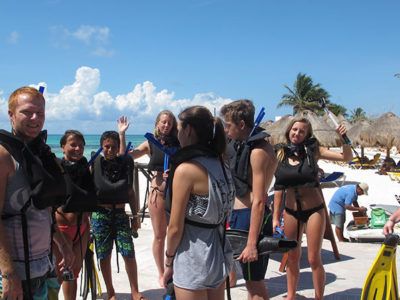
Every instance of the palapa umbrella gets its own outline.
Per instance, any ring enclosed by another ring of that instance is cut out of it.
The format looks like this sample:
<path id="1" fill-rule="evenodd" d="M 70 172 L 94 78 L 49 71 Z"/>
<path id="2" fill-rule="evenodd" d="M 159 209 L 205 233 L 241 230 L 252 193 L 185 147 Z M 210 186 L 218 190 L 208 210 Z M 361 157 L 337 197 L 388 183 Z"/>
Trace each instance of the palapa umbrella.
<path id="1" fill-rule="evenodd" d="M 347 134 L 351 141 L 352 141 L 353 145 L 359 145 L 361 148 L 361 157 L 364 157 L 364 147 L 370 147 L 375 146 L 367 141 L 361 138 L 362 133 L 369 129 L 371 125 L 370 121 L 365 120 L 361 120 L 356 122 L 355 122 L 349 130 L 348 128 Z"/>
<path id="2" fill-rule="evenodd" d="M 318 140 L 321 146 L 330 147 L 337 147 L 342 145 L 342 141 L 340 136 L 339 136 L 334 128 L 329 126 L 327 122 L 326 122 L 320 117 L 313 112 L 305 110 L 297 114 L 296 116 L 301 116 L 307 118 L 310 122 L 312 126 L 314 135 Z"/>
<path id="3" fill-rule="evenodd" d="M 296 117 L 303 117 L 307 118 L 310 122 L 313 129 L 314 135 L 319 141 L 320 145 L 328 147 L 334 147 L 342 145 L 341 139 L 333 128 L 331 127 L 313 112 L 306 110 L 296 114 Z M 267 132 L 271 135 L 269 139 L 271 144 L 286 143 L 286 139 L 285 134 L 287 127 L 294 117 L 290 115 L 286 115 L 280 119 L 272 124 L 265 127 Z"/>
<path id="4" fill-rule="evenodd" d="M 387 159 L 391 158 L 390 157 L 390 149 L 395 145 L 399 151 L 400 147 L 400 118 L 393 113 L 389 112 L 384 114 L 374 121 L 368 129 L 360 133 L 360 138 L 366 141 L 370 144 L 374 146 L 379 146 L 386 147 L 387 151 Z"/>
<path id="5" fill-rule="evenodd" d="M 267 125 L 260 125 L 265 128 L 268 134 L 270 134 L 270 135 L 269 139 L 270 143 L 274 145 L 280 143 L 286 143 L 285 132 L 289 124 L 293 118 L 294 117 L 290 115 L 286 115 L 282 117 L 279 120 Z"/>
<path id="6" fill-rule="evenodd" d="M 344 124 L 348 131 L 352 126 L 353 125 L 349 123 L 344 116 L 340 114 L 337 116 L 333 116 L 335 117 L 338 124 Z M 327 114 L 324 114 L 322 118 L 331 128 L 336 129 L 336 126 L 331 119 Z"/>

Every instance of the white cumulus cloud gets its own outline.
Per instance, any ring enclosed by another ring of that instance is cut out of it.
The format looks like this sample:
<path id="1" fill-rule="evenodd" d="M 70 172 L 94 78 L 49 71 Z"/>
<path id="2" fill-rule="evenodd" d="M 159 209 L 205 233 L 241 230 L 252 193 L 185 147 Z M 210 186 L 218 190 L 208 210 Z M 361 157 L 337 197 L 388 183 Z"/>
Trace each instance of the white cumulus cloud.
<path id="1" fill-rule="evenodd" d="M 46 101 L 46 124 L 49 132 L 59 133 L 69 128 L 79 129 L 95 133 L 108 129 L 115 129 L 115 122 L 120 115 L 127 115 L 132 124 L 130 129 L 130 133 L 142 133 L 152 129 L 156 115 L 162 110 L 168 109 L 177 114 L 185 107 L 193 105 L 203 105 L 207 107 L 213 112 L 214 108 L 219 110 L 222 105 L 231 101 L 231 99 L 221 97 L 211 92 L 195 94 L 192 98 L 177 99 L 174 92 L 164 89 L 160 90 L 150 81 L 134 84 L 130 91 L 113 96 L 110 92 L 100 90 L 101 77 L 99 69 L 83 66 L 77 69 L 74 81 L 57 92 L 51 91 L 51 86 L 48 90 L 46 84 L 42 82 L 33 86 L 37 88 L 41 85 L 46 87 L 44 94 Z M 0 92 L 0 102 L 2 109 L 7 105 Z M 0 114 L 0 124 L 6 120 L 4 115 Z M 104 128 L 113 124 L 114 128 Z"/>

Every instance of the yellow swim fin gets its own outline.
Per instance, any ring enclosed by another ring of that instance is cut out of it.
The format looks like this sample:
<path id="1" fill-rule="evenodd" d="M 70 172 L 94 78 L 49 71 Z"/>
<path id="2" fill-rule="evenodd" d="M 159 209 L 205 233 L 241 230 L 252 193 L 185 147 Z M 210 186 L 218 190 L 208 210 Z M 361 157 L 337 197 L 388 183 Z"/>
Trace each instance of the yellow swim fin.
<path id="1" fill-rule="evenodd" d="M 398 235 L 390 234 L 386 238 L 378 254 L 369 271 L 362 290 L 361 300 L 398 300 L 398 286 L 396 266 L 396 251 L 397 245 L 400 239 Z"/>

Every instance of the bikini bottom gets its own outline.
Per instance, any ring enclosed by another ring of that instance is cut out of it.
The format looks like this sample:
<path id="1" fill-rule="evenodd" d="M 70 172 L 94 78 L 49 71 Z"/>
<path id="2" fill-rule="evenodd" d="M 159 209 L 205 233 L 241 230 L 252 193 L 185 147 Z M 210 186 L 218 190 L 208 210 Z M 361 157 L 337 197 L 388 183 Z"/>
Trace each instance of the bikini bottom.
<path id="1" fill-rule="evenodd" d="M 82 223 L 80 226 L 80 231 L 78 234 L 78 230 L 77 225 L 58 225 L 59 231 L 63 233 L 74 243 L 76 243 L 83 234 L 84 234 L 88 227 L 88 223 Z"/>
<path id="2" fill-rule="evenodd" d="M 297 219 L 299 221 L 306 223 L 312 214 L 313 214 L 324 208 L 324 204 L 320 204 L 319 206 L 310 209 L 304 210 L 294 210 L 289 208 L 285 206 L 285 211 L 290 215 Z"/>

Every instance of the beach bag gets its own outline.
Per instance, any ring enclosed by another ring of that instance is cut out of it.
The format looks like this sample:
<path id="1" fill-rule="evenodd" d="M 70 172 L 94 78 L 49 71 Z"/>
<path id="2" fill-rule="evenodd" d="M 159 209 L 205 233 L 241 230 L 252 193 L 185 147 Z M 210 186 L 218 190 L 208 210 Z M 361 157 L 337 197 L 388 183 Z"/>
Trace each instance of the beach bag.
<path id="1" fill-rule="evenodd" d="M 383 228 L 387 221 L 389 217 L 382 208 L 373 208 L 371 212 L 371 216 L 370 227 L 373 228 Z"/>

